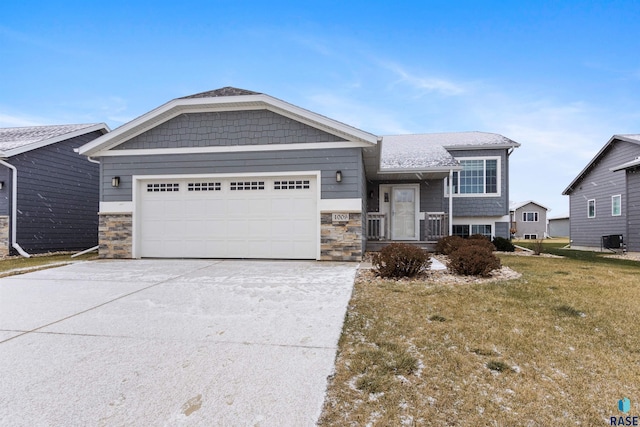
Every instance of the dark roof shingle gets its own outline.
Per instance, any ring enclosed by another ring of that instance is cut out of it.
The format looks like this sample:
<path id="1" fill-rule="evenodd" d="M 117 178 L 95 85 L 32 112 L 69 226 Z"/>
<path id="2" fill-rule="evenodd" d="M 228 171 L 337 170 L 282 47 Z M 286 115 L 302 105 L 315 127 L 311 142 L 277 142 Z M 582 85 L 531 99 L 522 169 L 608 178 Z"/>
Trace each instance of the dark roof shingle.
<path id="1" fill-rule="evenodd" d="M 218 89 L 199 93 L 191 95 L 178 98 L 179 99 L 205 98 L 212 97 L 236 96 L 247 95 L 259 95 L 260 93 L 243 89 L 228 86 Z"/>

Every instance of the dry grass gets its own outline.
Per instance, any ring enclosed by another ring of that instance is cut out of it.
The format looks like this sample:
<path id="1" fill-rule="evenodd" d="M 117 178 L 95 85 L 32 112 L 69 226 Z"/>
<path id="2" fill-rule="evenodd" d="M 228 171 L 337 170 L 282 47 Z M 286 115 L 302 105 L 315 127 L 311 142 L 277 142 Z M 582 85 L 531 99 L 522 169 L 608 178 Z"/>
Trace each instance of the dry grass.
<path id="1" fill-rule="evenodd" d="M 441 285 L 417 282 L 356 282 L 339 347 L 335 375 L 331 380 L 320 425 L 432 425 L 489 426 L 606 425 L 610 416 L 618 415 L 616 404 L 621 397 L 640 397 L 640 338 L 637 328 L 640 318 L 640 265 L 593 264 L 578 260 L 511 256 L 501 256 L 502 263 L 523 274 L 522 278 L 506 282 L 460 285 Z"/>
<path id="2" fill-rule="evenodd" d="M 19 256 L 8 257 L 0 260 L 0 277 L 4 277 L 23 273 L 40 269 L 50 268 L 68 263 L 84 260 L 90 260 L 97 259 L 97 253 L 93 252 L 73 258 L 71 258 L 72 253 L 64 253 L 42 254 L 34 255 L 30 258 L 26 258 Z"/>

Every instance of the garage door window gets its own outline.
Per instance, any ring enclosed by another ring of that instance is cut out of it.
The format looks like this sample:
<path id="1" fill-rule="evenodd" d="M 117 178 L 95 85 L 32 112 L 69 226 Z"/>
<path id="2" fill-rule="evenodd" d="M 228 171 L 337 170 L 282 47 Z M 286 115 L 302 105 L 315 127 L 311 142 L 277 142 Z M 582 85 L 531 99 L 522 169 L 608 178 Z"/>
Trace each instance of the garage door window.
<path id="1" fill-rule="evenodd" d="M 282 190 L 303 189 L 310 189 L 310 180 L 289 180 L 287 181 L 274 181 L 274 190 Z"/>
<path id="2" fill-rule="evenodd" d="M 219 182 L 197 182 L 193 183 L 188 183 L 188 191 L 221 191 L 221 183 Z"/>
<path id="3" fill-rule="evenodd" d="M 151 184 L 147 184 L 147 192 L 175 192 L 179 191 L 179 183 L 155 183 Z"/>
<path id="4" fill-rule="evenodd" d="M 244 181 L 240 182 L 230 182 L 230 190 L 234 191 L 245 190 L 264 190 L 265 186 L 264 185 L 264 181 Z"/>

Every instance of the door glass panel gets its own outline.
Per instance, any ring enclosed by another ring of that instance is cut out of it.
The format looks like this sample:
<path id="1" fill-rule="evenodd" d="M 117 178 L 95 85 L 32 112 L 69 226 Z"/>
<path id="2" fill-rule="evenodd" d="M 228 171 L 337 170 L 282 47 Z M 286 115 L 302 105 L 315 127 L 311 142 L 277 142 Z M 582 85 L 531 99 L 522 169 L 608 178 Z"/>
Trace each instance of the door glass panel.
<path id="1" fill-rule="evenodd" d="M 398 240 L 407 240 L 416 239 L 416 226 L 415 197 L 415 188 L 394 188 L 393 192 L 392 223 L 393 239 Z"/>

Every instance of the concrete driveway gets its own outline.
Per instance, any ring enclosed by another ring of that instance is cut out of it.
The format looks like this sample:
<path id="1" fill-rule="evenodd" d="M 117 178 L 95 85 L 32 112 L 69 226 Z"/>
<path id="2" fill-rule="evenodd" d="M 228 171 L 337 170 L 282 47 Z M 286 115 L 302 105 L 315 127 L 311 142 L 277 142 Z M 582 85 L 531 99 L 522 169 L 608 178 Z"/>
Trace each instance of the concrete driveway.
<path id="1" fill-rule="evenodd" d="M 109 426 L 212 425 L 291 426 L 314 425 L 321 411 L 328 375 L 332 374 L 337 344 L 354 279 L 357 264 L 281 261 L 189 260 L 133 260 L 84 262 L 0 280 L 0 425 L 23 426 L 69 426 L 80 425 Z"/>

